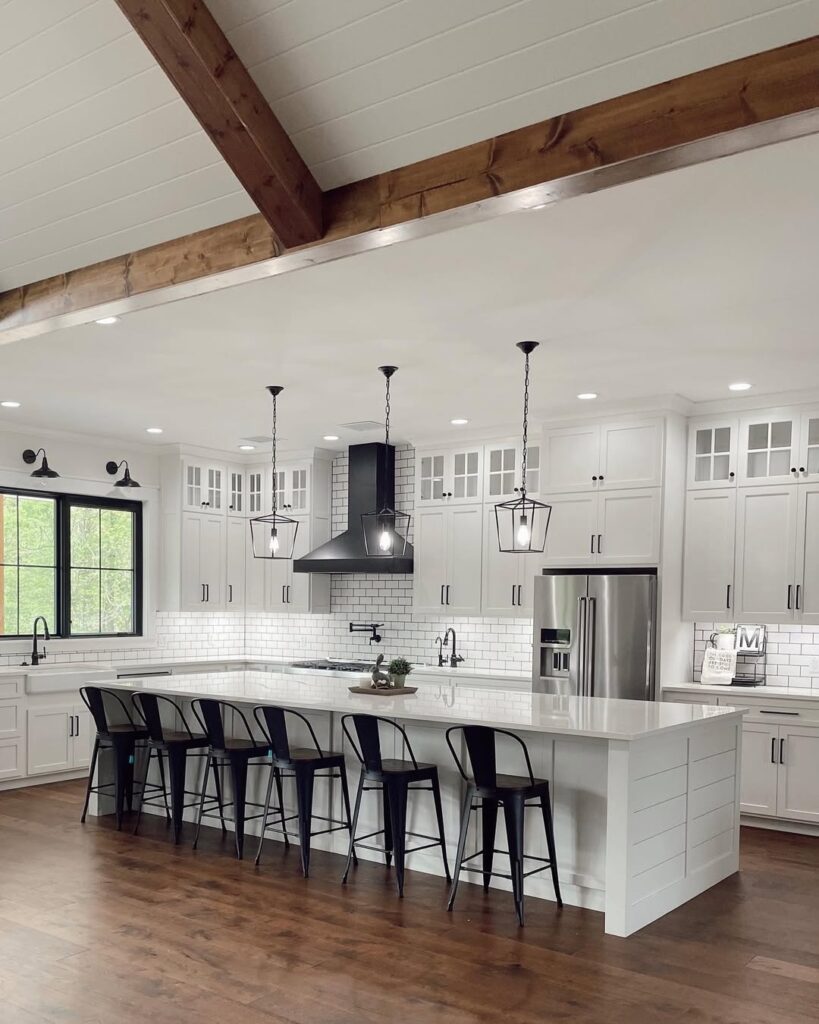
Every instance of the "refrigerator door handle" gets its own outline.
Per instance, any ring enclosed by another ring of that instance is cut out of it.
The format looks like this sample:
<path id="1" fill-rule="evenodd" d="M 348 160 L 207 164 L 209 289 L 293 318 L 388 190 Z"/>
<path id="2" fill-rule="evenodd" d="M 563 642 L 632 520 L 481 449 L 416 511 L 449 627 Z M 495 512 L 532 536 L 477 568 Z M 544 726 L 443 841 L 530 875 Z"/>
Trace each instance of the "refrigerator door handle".
<path id="1" fill-rule="evenodd" d="M 581 595 L 577 600 L 578 605 L 577 616 L 578 660 L 578 675 L 577 692 L 578 696 L 584 696 L 586 684 L 586 637 L 587 615 L 586 606 L 587 598 Z"/>
<path id="2" fill-rule="evenodd" d="M 595 648 L 596 616 L 596 598 L 588 597 L 588 609 L 586 617 L 585 635 L 586 657 L 586 666 L 584 672 L 585 696 L 594 696 L 594 670 Z"/>

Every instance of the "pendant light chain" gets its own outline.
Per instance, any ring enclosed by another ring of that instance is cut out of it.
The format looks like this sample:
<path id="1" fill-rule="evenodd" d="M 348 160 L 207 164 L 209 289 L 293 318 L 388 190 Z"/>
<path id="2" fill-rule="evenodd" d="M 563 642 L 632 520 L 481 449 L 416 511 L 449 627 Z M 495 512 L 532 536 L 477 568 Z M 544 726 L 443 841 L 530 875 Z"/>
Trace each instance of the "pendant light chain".
<path id="1" fill-rule="evenodd" d="M 527 459 L 528 457 L 528 422 L 529 400 L 530 360 L 529 353 L 525 352 L 525 359 L 524 394 L 523 419 L 522 448 L 522 477 L 521 492 L 525 498 L 526 490 Z"/>
<path id="2" fill-rule="evenodd" d="M 277 475 L 277 395 L 273 393 L 272 444 L 272 480 L 273 488 L 272 499 L 273 513 L 277 511 L 278 482 Z"/>

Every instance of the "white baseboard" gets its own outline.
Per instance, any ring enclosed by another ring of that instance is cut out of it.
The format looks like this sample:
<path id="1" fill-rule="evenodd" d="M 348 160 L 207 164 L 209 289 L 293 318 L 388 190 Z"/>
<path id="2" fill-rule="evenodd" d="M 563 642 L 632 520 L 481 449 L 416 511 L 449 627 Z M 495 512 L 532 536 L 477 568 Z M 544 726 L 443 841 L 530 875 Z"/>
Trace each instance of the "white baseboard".
<path id="1" fill-rule="evenodd" d="M 819 825 L 814 823 L 762 817 L 754 815 L 741 815 L 741 826 L 758 828 L 789 833 L 811 836 L 819 836 Z"/>

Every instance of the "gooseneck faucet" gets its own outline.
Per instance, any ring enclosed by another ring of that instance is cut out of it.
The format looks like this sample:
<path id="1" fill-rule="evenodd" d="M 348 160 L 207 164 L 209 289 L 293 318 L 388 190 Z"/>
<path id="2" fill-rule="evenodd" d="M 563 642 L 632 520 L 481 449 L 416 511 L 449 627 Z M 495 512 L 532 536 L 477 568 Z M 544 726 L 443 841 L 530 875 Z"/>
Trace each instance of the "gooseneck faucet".
<path id="1" fill-rule="evenodd" d="M 444 667 L 444 659 L 442 649 L 444 641 L 440 635 L 436 637 L 434 642 L 438 644 L 438 667 Z"/>
<path id="2" fill-rule="evenodd" d="M 451 668 L 456 668 L 458 664 L 464 660 L 463 657 L 457 654 L 456 645 L 456 635 L 455 631 L 452 627 L 448 627 L 444 636 L 443 645 L 448 647 L 449 636 L 452 635 L 452 647 L 449 661 Z"/>
<path id="3" fill-rule="evenodd" d="M 43 624 L 43 638 L 44 642 L 50 640 L 50 635 L 48 625 L 44 616 L 39 616 L 35 618 L 33 626 L 33 645 L 31 657 L 31 666 L 39 665 L 40 661 L 46 658 L 46 651 L 39 652 L 38 648 L 38 635 L 37 631 L 39 622 Z"/>

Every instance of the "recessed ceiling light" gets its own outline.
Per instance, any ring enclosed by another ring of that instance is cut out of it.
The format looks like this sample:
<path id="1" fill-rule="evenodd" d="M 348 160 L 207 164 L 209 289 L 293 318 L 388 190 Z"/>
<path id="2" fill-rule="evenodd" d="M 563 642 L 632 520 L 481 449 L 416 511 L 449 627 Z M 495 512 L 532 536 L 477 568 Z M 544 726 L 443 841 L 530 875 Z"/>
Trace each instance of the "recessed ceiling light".
<path id="1" fill-rule="evenodd" d="M 159 434 L 163 433 L 163 428 L 159 427 L 150 427 L 146 428 L 146 432 L 150 434 Z"/>
<path id="2" fill-rule="evenodd" d="M 588 392 L 576 394 L 579 400 L 592 400 L 598 397 L 598 393 Z"/>
<path id="3" fill-rule="evenodd" d="M 19 408 L 21 403 L 15 401 L 9 400 L 5 400 L 0 402 L 0 406 L 7 408 Z"/>
<path id="4" fill-rule="evenodd" d="M 323 436 L 323 440 L 328 441 L 339 441 L 339 435 L 328 434 Z"/>
<path id="5" fill-rule="evenodd" d="M 744 391 L 748 390 L 753 386 L 747 382 L 736 382 L 729 385 L 729 390 L 734 391 Z"/>
<path id="6" fill-rule="evenodd" d="M 468 419 L 464 418 L 455 418 L 451 420 L 451 425 L 459 426 L 468 424 Z"/>
<path id="7" fill-rule="evenodd" d="M 100 325 L 110 325 L 114 324 L 118 322 L 119 318 L 115 316 L 107 316 L 94 321 Z"/>
<path id="8" fill-rule="evenodd" d="M 239 444 L 238 449 L 244 451 L 251 451 L 255 450 L 255 445 L 247 444 Z"/>

